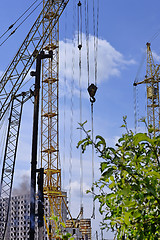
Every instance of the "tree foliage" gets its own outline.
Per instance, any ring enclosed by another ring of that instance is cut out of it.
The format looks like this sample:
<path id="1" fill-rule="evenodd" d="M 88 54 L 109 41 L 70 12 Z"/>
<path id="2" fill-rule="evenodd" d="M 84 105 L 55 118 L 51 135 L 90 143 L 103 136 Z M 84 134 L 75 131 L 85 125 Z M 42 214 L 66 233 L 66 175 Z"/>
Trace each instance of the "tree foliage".
<path id="1" fill-rule="evenodd" d="M 95 195 L 95 200 L 98 199 L 100 204 L 100 213 L 104 215 L 103 228 L 108 230 L 111 229 L 115 232 L 117 239 L 153 240 L 160 239 L 160 161 L 160 136 L 151 139 L 146 133 L 139 133 L 135 134 L 127 128 L 126 118 L 124 118 L 124 125 L 121 126 L 126 128 L 126 132 L 118 141 L 115 148 L 107 147 L 105 139 L 98 135 L 95 142 L 92 142 L 88 131 L 85 131 L 84 124 L 80 124 L 80 128 L 84 130 L 86 134 L 86 138 L 78 143 L 78 146 L 81 146 L 83 153 L 88 145 L 93 144 L 101 160 L 100 166 L 101 178 L 94 184 L 98 190 L 98 194 Z"/>
<path id="2" fill-rule="evenodd" d="M 65 223 L 60 221 L 58 216 L 56 216 L 53 214 L 49 219 L 49 220 L 53 220 L 55 225 L 55 234 L 54 239 L 61 240 L 61 239 L 64 240 L 74 240 L 75 238 L 70 233 L 65 231 L 66 227 Z"/>

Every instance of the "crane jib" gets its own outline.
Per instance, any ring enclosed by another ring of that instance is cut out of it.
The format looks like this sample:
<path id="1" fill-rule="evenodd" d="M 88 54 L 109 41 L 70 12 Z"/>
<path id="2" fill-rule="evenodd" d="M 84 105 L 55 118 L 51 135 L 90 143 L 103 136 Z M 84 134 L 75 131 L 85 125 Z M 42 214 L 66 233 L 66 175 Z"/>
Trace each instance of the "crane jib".
<path id="1" fill-rule="evenodd" d="M 54 1 L 51 5 L 49 0 L 48 0 L 45 5 L 34 24 L 30 30 L 27 36 L 18 51 L 5 73 L 3 75 L 0 81 L 0 121 L 2 120 L 7 110 L 11 103 L 13 95 L 14 97 L 25 79 L 34 62 L 37 55 L 33 55 L 36 49 L 37 54 L 43 49 L 44 45 L 47 41 L 48 37 L 55 26 L 68 3 L 70 0 Z M 54 10 L 55 14 L 51 16 L 48 22 L 48 28 L 42 33 L 40 29 L 42 28 L 44 18 L 49 14 L 54 4 Z M 44 14 L 45 11 L 45 16 Z"/>

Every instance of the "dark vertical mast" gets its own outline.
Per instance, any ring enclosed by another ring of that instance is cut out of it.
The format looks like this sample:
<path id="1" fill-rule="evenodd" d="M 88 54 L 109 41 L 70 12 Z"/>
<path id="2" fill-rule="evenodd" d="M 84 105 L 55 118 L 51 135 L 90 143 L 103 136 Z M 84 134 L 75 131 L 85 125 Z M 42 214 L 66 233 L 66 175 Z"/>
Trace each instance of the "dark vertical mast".
<path id="1" fill-rule="evenodd" d="M 51 52 L 48 53 L 50 54 L 45 54 L 42 50 L 40 54 L 39 53 L 36 59 L 36 69 L 35 73 L 34 71 L 31 72 L 31 76 L 35 76 L 35 84 L 34 103 L 34 107 L 33 126 L 32 145 L 31 165 L 31 187 L 30 206 L 30 240 L 34 240 L 35 226 L 35 209 L 36 189 L 36 177 L 37 157 L 37 153 L 38 133 L 38 128 L 39 108 L 39 102 L 40 88 L 40 84 L 41 64 L 41 60 L 45 58 L 52 58 L 53 53 Z"/>

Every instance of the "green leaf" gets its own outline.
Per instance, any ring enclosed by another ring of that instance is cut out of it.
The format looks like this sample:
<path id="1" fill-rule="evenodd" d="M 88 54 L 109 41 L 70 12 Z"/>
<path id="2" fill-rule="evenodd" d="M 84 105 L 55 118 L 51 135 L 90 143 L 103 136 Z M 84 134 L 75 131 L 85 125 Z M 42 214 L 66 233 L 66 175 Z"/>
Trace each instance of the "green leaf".
<path id="1" fill-rule="evenodd" d="M 102 136 L 98 135 L 96 136 L 96 140 L 101 140 L 99 141 L 98 141 L 96 145 L 98 146 L 103 145 L 103 149 L 107 148 L 106 147 L 106 143 L 105 140 Z"/>
<path id="2" fill-rule="evenodd" d="M 134 139 L 134 143 L 136 147 L 140 142 L 145 141 L 146 141 L 152 144 L 153 143 L 152 139 L 151 139 L 144 133 L 139 133 L 135 135 L 133 139 Z"/>
<path id="3" fill-rule="evenodd" d="M 114 176 L 110 176 L 110 180 L 113 181 L 114 181 Z"/>
<path id="4" fill-rule="evenodd" d="M 110 190 L 111 189 L 115 186 L 115 182 L 114 181 L 110 184 L 109 185 Z"/>
<path id="5" fill-rule="evenodd" d="M 126 212 L 125 212 L 124 221 L 126 225 L 129 225 L 130 223 L 129 219 L 130 213 Z"/>
<path id="6" fill-rule="evenodd" d="M 48 219 L 53 220 L 56 222 L 58 222 L 58 217 L 53 215 Z"/>
<path id="7" fill-rule="evenodd" d="M 103 177 L 108 178 L 113 174 L 114 169 L 112 167 L 110 168 L 102 174 Z"/>
<path id="8" fill-rule="evenodd" d="M 134 211 L 133 214 L 134 217 L 137 218 L 141 216 L 141 213 L 138 211 Z"/>
<path id="9" fill-rule="evenodd" d="M 87 141 L 91 138 L 88 138 L 88 137 L 78 142 L 77 147 L 77 148 L 81 145 L 86 142 L 89 142 Z"/>
<path id="10" fill-rule="evenodd" d="M 101 171 L 102 172 L 107 168 L 108 164 L 109 163 L 103 162 L 101 164 L 101 169 L 100 167 Z"/>
<path id="11" fill-rule="evenodd" d="M 82 123 L 77 123 L 82 127 L 87 123 L 87 119 L 86 121 Z"/>
<path id="12" fill-rule="evenodd" d="M 64 227 L 66 227 L 65 223 L 61 222 L 60 225 L 61 223 L 62 227 L 66 228 Z"/>
<path id="13" fill-rule="evenodd" d="M 72 236 L 71 234 L 67 232 L 66 235 L 68 238 Z"/>

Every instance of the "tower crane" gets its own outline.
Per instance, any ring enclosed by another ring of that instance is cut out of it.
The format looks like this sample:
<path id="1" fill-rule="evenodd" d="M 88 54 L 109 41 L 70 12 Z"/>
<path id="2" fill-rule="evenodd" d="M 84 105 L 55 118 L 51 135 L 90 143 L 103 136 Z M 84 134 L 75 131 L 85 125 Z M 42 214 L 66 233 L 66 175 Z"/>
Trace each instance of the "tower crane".
<path id="1" fill-rule="evenodd" d="M 145 79 L 143 81 L 139 82 L 134 82 L 134 86 L 136 86 L 140 84 L 146 84 L 147 96 L 147 120 L 148 126 L 153 128 L 153 132 L 152 134 L 154 137 L 158 135 L 160 130 L 160 111 L 159 92 L 160 72 L 160 65 L 156 65 L 154 62 L 153 55 L 151 49 L 151 45 L 148 41 L 146 45 L 147 47 L 147 63 Z"/>
<path id="2" fill-rule="evenodd" d="M 59 154 L 58 135 L 58 86 L 59 76 L 58 72 L 59 64 L 59 19 L 69 1 L 70 0 L 43 0 L 43 8 L 37 19 L 28 34 L 8 68 L 0 80 L 0 121 L 3 119 L 7 110 L 10 106 L 14 97 L 17 95 L 20 88 L 32 66 L 36 58 L 41 51 L 48 52 L 52 50 L 53 54 L 53 59 L 44 59 L 42 65 L 42 78 L 41 115 L 41 167 L 44 168 L 44 196 L 49 200 L 50 206 L 50 214 L 54 213 L 62 219 L 61 212 L 62 201 L 63 195 L 61 189 L 61 172 L 58 154 Z M 2 240 L 5 233 L 7 218 L 3 218 L 4 223 L 1 225 L 0 238 Z M 14 164 L 10 168 L 9 186 L 12 187 L 14 168 Z M 48 223 L 46 219 L 45 221 L 49 238 L 52 239 L 54 233 L 49 230 L 53 227 L 48 227 Z M 1 181 L 1 187 L 3 187 L 4 181 Z M 9 194 L 11 194 L 11 190 L 10 188 Z M 7 159 L 3 160 L 7 162 Z"/>

